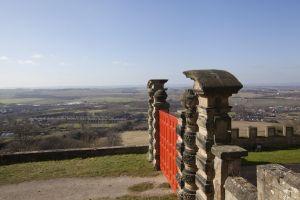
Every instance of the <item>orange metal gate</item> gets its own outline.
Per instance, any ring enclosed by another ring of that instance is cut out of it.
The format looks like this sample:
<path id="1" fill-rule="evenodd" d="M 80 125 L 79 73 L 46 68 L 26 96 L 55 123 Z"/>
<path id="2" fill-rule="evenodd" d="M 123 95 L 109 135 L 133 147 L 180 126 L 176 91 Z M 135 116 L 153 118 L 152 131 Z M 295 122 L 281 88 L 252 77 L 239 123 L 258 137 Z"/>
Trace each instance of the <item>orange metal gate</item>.
<path id="1" fill-rule="evenodd" d="M 176 178 L 177 169 L 176 162 L 176 139 L 177 141 L 176 127 L 178 122 L 176 117 L 164 111 L 159 111 L 160 137 L 160 168 L 161 170 L 168 180 L 170 185 L 174 192 L 176 192 L 177 185 Z"/>

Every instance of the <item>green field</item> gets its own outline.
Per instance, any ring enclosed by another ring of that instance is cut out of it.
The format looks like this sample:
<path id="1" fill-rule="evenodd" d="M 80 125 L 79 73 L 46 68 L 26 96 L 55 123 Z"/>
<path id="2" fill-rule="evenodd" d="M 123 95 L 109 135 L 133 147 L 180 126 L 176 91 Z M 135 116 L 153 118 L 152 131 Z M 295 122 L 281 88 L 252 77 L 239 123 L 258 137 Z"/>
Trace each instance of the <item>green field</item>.
<path id="1" fill-rule="evenodd" d="M 149 141 L 149 138 L 148 131 L 125 131 L 120 134 L 122 140 L 122 144 L 125 146 L 138 145 L 147 145 Z"/>
<path id="2" fill-rule="evenodd" d="M 92 97 L 82 98 L 80 99 L 81 101 L 97 103 L 102 103 L 106 102 L 113 103 L 126 103 L 131 102 L 136 100 L 136 97 L 131 97 L 133 98 L 126 96 L 116 96 L 118 97 L 110 96 L 101 96 L 99 97 Z"/>
<path id="3" fill-rule="evenodd" d="M 148 162 L 145 154 L 130 154 L 126 155 L 120 155 L 99 157 L 82 159 L 76 159 L 56 161 L 49 161 L 39 162 L 25 163 L 2 166 L 0 166 L 0 185 L 12 183 L 17 183 L 25 181 L 35 180 L 39 180 L 55 178 L 68 177 L 73 177 L 110 176 L 121 176 L 123 175 L 139 177 L 148 176 L 153 176 L 158 175 L 158 171 L 154 171 L 152 164 Z"/>
<path id="4" fill-rule="evenodd" d="M 0 101 L 1 104 L 30 104 L 28 103 L 32 104 L 41 100 L 43 99 L 40 98 L 1 98 Z"/>
<path id="5" fill-rule="evenodd" d="M 270 163 L 287 164 L 300 164 L 300 148 L 293 148 L 295 149 L 281 150 L 276 150 L 260 152 L 249 152 L 249 155 L 243 159 L 242 158 L 242 163 L 245 165 L 249 165 L 266 164 Z"/>

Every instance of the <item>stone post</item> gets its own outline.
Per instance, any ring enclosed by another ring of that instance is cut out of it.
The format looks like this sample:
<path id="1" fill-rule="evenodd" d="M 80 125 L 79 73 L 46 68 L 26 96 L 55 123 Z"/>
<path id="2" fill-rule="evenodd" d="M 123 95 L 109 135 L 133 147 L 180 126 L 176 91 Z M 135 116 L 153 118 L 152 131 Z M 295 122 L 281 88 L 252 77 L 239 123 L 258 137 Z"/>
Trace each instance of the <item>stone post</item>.
<path id="1" fill-rule="evenodd" d="M 248 154 L 247 150 L 244 149 L 238 146 L 230 145 L 214 145 L 211 150 L 213 155 L 215 156 L 214 163 L 215 177 L 213 181 L 214 187 L 214 199 L 217 200 L 225 200 L 225 193 L 224 186 L 225 182 L 229 175 L 230 176 L 239 176 L 240 174 L 241 162 L 241 157 L 247 156 Z"/>
<path id="2" fill-rule="evenodd" d="M 151 163 L 153 160 L 153 120 L 153 108 L 154 98 L 154 94 L 157 90 L 162 89 L 164 88 L 164 84 L 169 80 L 166 79 L 152 79 L 148 81 L 147 86 L 148 93 L 149 97 L 148 102 L 148 124 L 149 142 L 149 148 L 148 159 Z"/>
<path id="3" fill-rule="evenodd" d="M 215 175 L 213 159 L 214 161 L 214 156 L 211 152 L 211 148 L 213 144 L 229 144 L 231 139 L 230 133 L 231 129 L 231 119 L 228 114 L 231 109 L 228 102 L 228 98 L 234 93 L 236 93 L 242 88 L 242 84 L 231 74 L 225 71 L 219 70 L 191 70 L 183 72 L 187 78 L 194 80 L 194 84 L 193 88 L 198 100 L 197 110 L 198 114 L 197 122 L 198 128 L 196 143 L 198 150 L 196 157 L 196 162 L 198 169 L 196 176 L 196 184 L 198 188 L 196 195 L 196 199 L 201 200 L 210 200 L 214 198 L 213 180 Z"/>
<path id="4" fill-rule="evenodd" d="M 153 131 L 152 133 L 153 141 L 152 145 L 153 149 L 153 160 L 152 162 L 156 170 L 160 170 L 160 135 L 159 116 L 159 111 L 162 110 L 168 112 L 169 112 L 169 103 L 166 101 L 167 97 L 166 88 L 160 88 L 162 89 L 158 89 L 154 94 L 154 101 L 152 105 L 153 105 L 153 111 L 152 115 L 153 119 L 152 126 L 153 124 Z"/>
<path id="5" fill-rule="evenodd" d="M 196 132 L 198 131 L 197 120 L 198 116 L 197 113 L 197 109 L 198 101 L 197 97 L 192 89 L 190 89 L 185 91 L 183 98 L 182 103 L 186 109 L 186 130 L 183 139 L 184 144 L 183 159 L 184 166 L 183 175 L 184 186 L 182 194 L 182 199 L 195 199 L 196 195 L 197 187 L 195 183 L 195 176 L 197 171 L 196 160 L 196 154 L 198 150 L 196 143 Z"/>

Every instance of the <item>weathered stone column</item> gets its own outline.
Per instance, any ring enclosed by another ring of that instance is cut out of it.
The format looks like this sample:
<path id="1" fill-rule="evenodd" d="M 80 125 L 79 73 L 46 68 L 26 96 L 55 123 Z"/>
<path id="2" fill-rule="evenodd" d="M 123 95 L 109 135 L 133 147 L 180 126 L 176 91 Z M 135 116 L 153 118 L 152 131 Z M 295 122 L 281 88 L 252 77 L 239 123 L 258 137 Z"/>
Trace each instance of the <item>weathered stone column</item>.
<path id="1" fill-rule="evenodd" d="M 195 199 L 196 195 L 197 187 L 195 183 L 195 176 L 197 171 L 196 160 L 196 154 L 198 150 L 196 143 L 196 132 L 198 131 L 197 120 L 198 116 L 197 111 L 198 100 L 197 97 L 192 89 L 190 89 L 185 91 L 182 103 L 186 109 L 186 130 L 183 139 L 184 144 L 183 159 L 184 166 L 183 175 L 184 186 L 182 194 L 183 199 Z"/>
<path id="2" fill-rule="evenodd" d="M 160 88 L 162 89 L 158 89 L 154 94 L 153 110 L 152 116 L 153 118 L 153 123 L 152 121 L 153 126 L 153 130 L 152 134 L 153 140 L 153 160 L 152 162 L 156 170 L 160 170 L 160 136 L 159 117 L 159 111 L 162 110 L 169 112 L 169 103 L 166 101 L 167 97 L 166 88 Z"/>
<path id="3" fill-rule="evenodd" d="M 154 94 L 157 90 L 162 89 L 164 88 L 164 84 L 169 80 L 166 79 L 152 79 L 148 81 L 147 86 L 149 98 L 148 101 L 148 124 L 149 142 L 149 148 L 148 159 L 151 163 L 153 160 L 153 120 L 153 108 L 154 98 Z"/>
<path id="4" fill-rule="evenodd" d="M 231 118 L 227 115 L 231 108 L 228 103 L 228 99 L 233 93 L 237 93 L 242 87 L 242 84 L 231 74 L 228 72 L 220 70 L 193 70 L 189 71 L 184 71 L 185 76 L 194 80 L 193 89 L 197 96 L 198 100 L 197 110 L 198 114 L 198 118 L 197 122 L 198 128 L 196 143 L 198 148 L 196 159 L 198 170 L 196 174 L 196 184 L 198 188 L 196 195 L 196 199 L 201 200 L 210 200 L 214 198 L 214 194 L 213 181 L 215 174 L 213 161 L 215 156 L 211 152 L 211 148 L 213 144 L 229 144 L 231 138 L 230 134 L 231 128 Z"/>
<path id="5" fill-rule="evenodd" d="M 230 176 L 239 176 L 240 174 L 241 162 L 241 157 L 247 156 L 248 154 L 247 150 L 244 149 L 238 146 L 230 145 L 214 145 L 211 150 L 213 155 L 215 156 L 214 162 L 214 166 L 215 176 L 213 181 L 214 187 L 214 199 L 217 200 L 225 200 L 225 193 L 224 186 L 225 182 L 229 175 Z"/>
<path id="6" fill-rule="evenodd" d="M 183 139 L 184 137 L 186 126 L 186 110 L 182 111 L 178 111 L 178 124 L 176 129 L 177 135 L 177 139 L 176 146 L 177 152 L 176 161 L 177 171 L 176 178 L 178 187 L 177 192 L 179 199 L 182 199 L 182 195 L 184 184 L 183 175 L 184 165 L 182 157 L 183 157 L 184 145 Z"/>

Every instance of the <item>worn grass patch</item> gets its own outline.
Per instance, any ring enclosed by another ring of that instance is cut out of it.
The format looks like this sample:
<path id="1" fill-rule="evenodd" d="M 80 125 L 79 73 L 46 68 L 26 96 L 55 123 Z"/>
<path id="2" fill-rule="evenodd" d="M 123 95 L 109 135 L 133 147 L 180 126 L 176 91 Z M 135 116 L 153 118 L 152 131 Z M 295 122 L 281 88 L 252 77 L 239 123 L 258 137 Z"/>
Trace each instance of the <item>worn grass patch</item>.
<path id="1" fill-rule="evenodd" d="M 49 161 L 39 162 L 25 163 L 2 166 L 0 166 L 0 184 L 18 183 L 23 181 L 38 180 L 67 177 L 82 177 L 101 176 L 105 177 L 110 176 L 119 176 L 124 175 L 137 177 L 150 176 L 154 176 L 159 174 L 159 172 L 153 170 L 153 166 L 147 160 L 145 154 L 128 154 L 126 155 L 121 155 L 98 157 L 82 159 L 76 159 L 56 161 Z"/>
<path id="2" fill-rule="evenodd" d="M 165 182 L 166 183 L 162 183 L 158 185 L 158 188 L 163 188 L 167 189 L 171 188 L 169 183 Z"/>
<path id="3" fill-rule="evenodd" d="M 129 187 L 128 188 L 129 191 L 136 192 L 141 192 L 149 190 L 154 188 L 154 184 L 151 182 L 144 182 L 140 183 L 133 185 Z"/>
<path id="4" fill-rule="evenodd" d="M 146 131 L 125 131 L 120 134 L 122 140 L 122 144 L 126 146 L 135 145 L 147 145 L 149 141 L 148 136 L 148 132 Z"/>
<path id="5" fill-rule="evenodd" d="M 260 152 L 249 152 L 248 156 L 242 159 L 242 164 L 245 165 L 251 165 L 266 164 L 270 163 L 289 164 L 293 164 L 300 163 L 300 148 L 292 148 L 294 149 L 280 150 L 276 150 Z"/>

